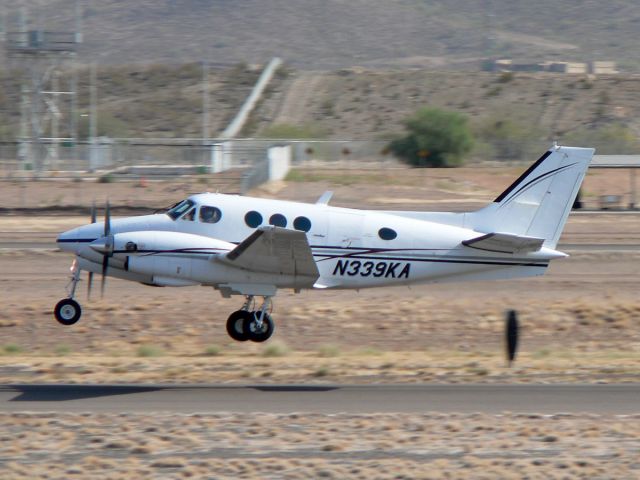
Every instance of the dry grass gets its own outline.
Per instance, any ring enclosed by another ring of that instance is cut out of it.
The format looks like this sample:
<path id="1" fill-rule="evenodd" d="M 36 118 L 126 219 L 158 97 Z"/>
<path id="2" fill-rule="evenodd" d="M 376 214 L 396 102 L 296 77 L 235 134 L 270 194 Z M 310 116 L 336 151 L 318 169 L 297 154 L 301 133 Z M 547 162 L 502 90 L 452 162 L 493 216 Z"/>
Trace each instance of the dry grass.
<path id="1" fill-rule="evenodd" d="M 213 475 L 223 478 L 284 478 L 297 479 L 320 478 L 465 478 L 482 479 L 505 478 L 636 478 L 640 432 L 640 416 L 561 415 L 403 414 L 353 415 L 287 414 L 200 414 L 194 415 L 128 414 L 124 417 L 112 414 L 23 414 L 0 414 L 0 436 L 12 438 L 0 446 L 3 462 L 0 468 L 2 478 L 50 478 L 92 478 L 107 470 L 110 478 L 203 478 Z M 56 446 L 55 461 L 48 455 L 51 444 Z M 247 449 L 261 453 L 254 458 L 247 458 Z"/>
<path id="2" fill-rule="evenodd" d="M 410 383 L 433 382 L 443 383 L 478 382 L 488 383 L 575 382 L 625 383 L 637 381 L 640 375 L 640 351 L 568 349 L 554 349 L 541 355 L 540 350 L 522 352 L 513 368 L 508 368 L 500 351 L 481 351 L 459 352 L 432 349 L 428 351 L 387 352 L 374 357 L 355 352 L 331 358 L 312 352 L 287 351 L 286 355 L 249 356 L 241 352 L 227 353 L 223 356 L 195 357 L 181 355 L 145 356 L 74 355 L 54 356 L 0 356 L 0 383 L 27 382 L 138 383 L 142 382 L 215 383 L 243 383 L 250 379 L 259 379 L 261 383 L 304 383 L 320 378 L 346 383 Z"/>

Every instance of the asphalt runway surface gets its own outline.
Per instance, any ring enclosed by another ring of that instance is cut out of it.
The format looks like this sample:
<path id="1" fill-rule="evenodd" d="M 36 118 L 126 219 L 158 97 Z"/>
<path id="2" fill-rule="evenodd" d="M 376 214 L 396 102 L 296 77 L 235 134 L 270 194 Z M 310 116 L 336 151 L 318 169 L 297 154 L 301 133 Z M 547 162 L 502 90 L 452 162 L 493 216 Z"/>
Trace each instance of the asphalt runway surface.
<path id="1" fill-rule="evenodd" d="M 571 384 L 549 385 L 430 384 L 398 385 L 159 385 L 144 384 L 136 385 L 26 384 L 26 385 L 0 385 L 0 412 L 36 411 L 78 413 L 83 412 L 133 413 L 156 412 L 183 413 L 254 412 L 277 413 L 308 412 L 329 414 L 336 413 L 425 413 L 429 412 L 498 414 L 503 412 L 549 414 L 565 413 L 622 414 L 640 414 L 640 384 Z"/>

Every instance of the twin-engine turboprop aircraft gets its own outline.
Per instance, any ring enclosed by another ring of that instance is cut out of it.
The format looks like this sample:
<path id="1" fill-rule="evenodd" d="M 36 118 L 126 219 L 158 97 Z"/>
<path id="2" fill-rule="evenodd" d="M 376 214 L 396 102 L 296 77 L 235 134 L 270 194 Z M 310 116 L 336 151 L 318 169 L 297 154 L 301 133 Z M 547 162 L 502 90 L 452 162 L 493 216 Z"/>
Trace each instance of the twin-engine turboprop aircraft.
<path id="1" fill-rule="evenodd" d="M 89 272 L 89 289 L 93 273 L 102 273 L 102 286 L 107 275 L 152 286 L 212 286 L 224 296 L 239 295 L 246 297 L 242 307 L 230 315 L 225 326 L 234 340 L 263 342 L 272 335 L 271 300 L 279 289 L 350 289 L 470 280 L 493 280 L 542 275 L 552 259 L 568 256 L 555 248 L 593 154 L 593 149 L 554 146 L 488 206 L 471 213 L 448 213 L 356 210 L 328 206 L 331 195 L 328 191 L 314 204 L 207 193 L 191 196 L 164 213 L 111 220 L 107 204 L 104 224 L 93 223 L 62 233 L 56 241 L 61 249 L 75 254 L 69 296 L 55 306 L 55 317 L 63 325 L 72 325 L 80 319 L 81 309 L 74 297 L 82 269 Z M 254 297 L 263 297 L 262 304 L 256 308 Z"/>

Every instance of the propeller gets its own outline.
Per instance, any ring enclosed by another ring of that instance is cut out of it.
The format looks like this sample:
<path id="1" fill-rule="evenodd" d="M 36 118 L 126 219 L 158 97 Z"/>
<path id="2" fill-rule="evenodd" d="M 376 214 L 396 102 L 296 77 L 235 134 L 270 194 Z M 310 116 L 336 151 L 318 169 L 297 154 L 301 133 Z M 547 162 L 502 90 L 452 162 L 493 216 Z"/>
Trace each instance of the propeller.
<path id="1" fill-rule="evenodd" d="M 105 285 L 109 264 L 109 258 L 113 255 L 114 239 L 112 234 L 111 236 L 110 213 L 110 205 L 108 199 L 106 203 L 104 226 L 104 230 L 102 238 L 96 240 L 89 245 L 95 251 L 103 255 L 102 268 L 101 291 L 101 295 L 104 296 Z M 92 219 L 94 218 L 92 213 Z"/>
<path id="2" fill-rule="evenodd" d="M 106 206 L 105 214 L 104 233 L 104 238 L 106 239 L 105 246 L 106 247 L 103 253 L 102 273 L 101 284 L 101 295 L 103 298 L 105 287 L 106 281 L 106 277 L 109 264 L 109 257 L 113 255 L 113 237 L 111 236 L 110 213 L 110 205 L 107 199 Z"/>
<path id="3" fill-rule="evenodd" d="M 511 367 L 515 359 L 518 345 L 519 327 L 517 316 L 517 312 L 514 310 L 509 310 L 507 313 L 507 318 L 505 326 L 505 332 L 507 351 L 508 366 Z"/>
<path id="4" fill-rule="evenodd" d="M 93 272 L 90 271 L 88 274 L 88 282 L 87 299 L 90 299 L 91 295 L 93 279 Z M 91 223 L 94 224 L 97 222 L 96 210 L 95 199 L 92 204 L 91 211 Z"/>

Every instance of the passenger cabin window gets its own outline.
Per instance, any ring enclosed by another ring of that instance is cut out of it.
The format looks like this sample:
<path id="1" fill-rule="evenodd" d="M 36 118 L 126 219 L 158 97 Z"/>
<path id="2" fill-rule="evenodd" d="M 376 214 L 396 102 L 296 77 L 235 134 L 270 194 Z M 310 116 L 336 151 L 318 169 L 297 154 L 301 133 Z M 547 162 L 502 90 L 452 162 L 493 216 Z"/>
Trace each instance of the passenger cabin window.
<path id="1" fill-rule="evenodd" d="M 201 222 L 206 223 L 216 223 L 221 220 L 222 214 L 221 210 L 215 207 L 207 206 L 201 206 L 199 216 Z"/>
<path id="2" fill-rule="evenodd" d="M 391 240 L 396 239 L 397 235 L 396 231 L 390 228 L 384 227 L 385 228 L 381 228 L 378 232 L 379 237 L 384 240 Z"/>
<path id="3" fill-rule="evenodd" d="M 296 218 L 295 219 L 293 225 L 295 229 L 301 231 L 305 232 L 309 232 L 311 228 L 311 222 L 307 217 L 301 216 Z"/>
<path id="4" fill-rule="evenodd" d="M 269 222 L 271 225 L 279 227 L 285 228 L 287 224 L 287 219 L 281 214 L 275 214 L 270 217 Z"/>
<path id="5" fill-rule="evenodd" d="M 245 216 L 245 223 L 251 228 L 256 228 L 262 224 L 263 220 L 263 218 L 261 214 L 256 211 L 249 211 Z"/>
<path id="6" fill-rule="evenodd" d="M 196 204 L 190 200 L 185 200 L 170 209 L 166 212 L 169 217 L 174 221 L 181 216 Z"/>

